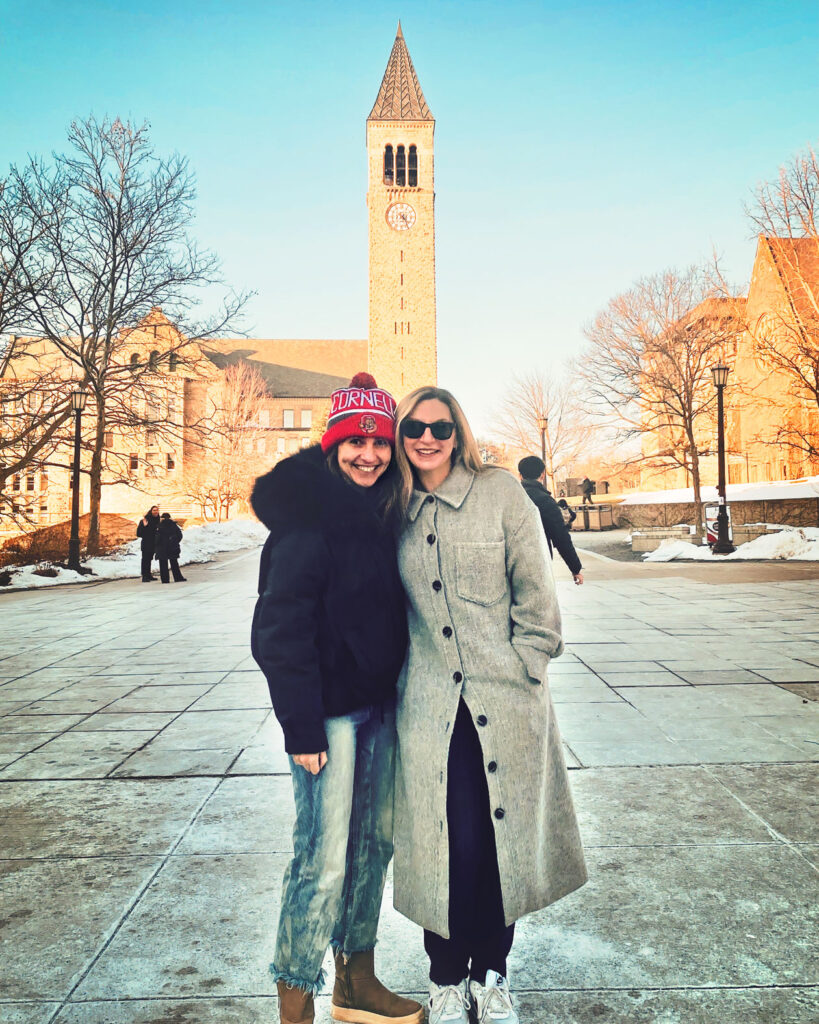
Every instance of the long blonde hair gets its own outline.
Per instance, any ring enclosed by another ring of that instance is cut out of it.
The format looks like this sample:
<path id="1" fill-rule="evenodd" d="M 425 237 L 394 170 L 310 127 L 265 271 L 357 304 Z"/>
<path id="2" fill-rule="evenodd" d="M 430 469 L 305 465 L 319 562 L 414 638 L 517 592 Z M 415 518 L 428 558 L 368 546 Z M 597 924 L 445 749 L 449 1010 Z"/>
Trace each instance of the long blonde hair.
<path id="1" fill-rule="evenodd" d="M 410 418 L 419 404 L 427 400 L 437 400 L 446 405 L 455 424 L 455 444 L 452 455 L 452 466 L 459 464 L 476 473 L 481 473 L 489 469 L 494 468 L 483 463 L 478 446 L 462 408 L 452 394 L 447 390 L 433 386 L 424 386 L 411 392 L 399 402 L 396 411 L 396 433 L 395 460 L 400 475 L 399 492 L 399 504 L 402 515 L 406 513 L 417 481 L 413 468 L 405 452 L 401 430 L 402 423 L 405 419 Z"/>

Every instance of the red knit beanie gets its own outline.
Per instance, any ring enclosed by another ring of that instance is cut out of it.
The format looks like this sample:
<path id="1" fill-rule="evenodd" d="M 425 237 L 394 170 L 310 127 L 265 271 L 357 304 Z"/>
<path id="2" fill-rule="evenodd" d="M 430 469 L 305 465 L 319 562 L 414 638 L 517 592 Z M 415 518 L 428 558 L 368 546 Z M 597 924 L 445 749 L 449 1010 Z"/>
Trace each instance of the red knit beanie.
<path id="1" fill-rule="evenodd" d="M 332 395 L 330 413 L 326 430 L 321 441 L 322 450 L 326 452 L 335 445 L 351 437 L 369 437 L 386 439 L 394 445 L 395 437 L 395 400 L 388 392 L 377 387 L 375 379 L 367 372 L 354 375 L 349 387 L 336 390 Z"/>

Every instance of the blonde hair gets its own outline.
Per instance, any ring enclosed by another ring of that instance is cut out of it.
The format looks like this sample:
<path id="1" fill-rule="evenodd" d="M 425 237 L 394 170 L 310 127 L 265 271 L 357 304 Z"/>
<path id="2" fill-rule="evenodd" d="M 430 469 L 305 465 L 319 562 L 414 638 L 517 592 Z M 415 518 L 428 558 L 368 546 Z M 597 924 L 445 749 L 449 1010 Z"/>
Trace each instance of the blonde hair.
<path id="1" fill-rule="evenodd" d="M 395 459 L 400 476 L 399 493 L 399 501 L 401 513 L 405 513 L 409 505 L 416 482 L 415 472 L 405 452 L 401 430 L 402 421 L 411 417 L 417 407 L 422 401 L 437 400 L 446 405 L 455 424 L 455 444 L 452 454 L 452 466 L 460 464 L 474 473 L 481 473 L 489 469 L 494 468 L 483 463 L 478 446 L 462 408 L 452 394 L 447 390 L 433 386 L 425 386 L 412 391 L 399 402 L 396 411 L 396 434 Z"/>

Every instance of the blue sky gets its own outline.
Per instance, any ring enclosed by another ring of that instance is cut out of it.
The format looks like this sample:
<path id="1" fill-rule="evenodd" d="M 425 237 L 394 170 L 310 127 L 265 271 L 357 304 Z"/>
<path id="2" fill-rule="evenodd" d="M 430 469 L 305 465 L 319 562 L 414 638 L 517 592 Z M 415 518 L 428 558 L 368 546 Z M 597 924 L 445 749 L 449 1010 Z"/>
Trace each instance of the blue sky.
<path id="1" fill-rule="evenodd" d="M 365 123 L 387 62 L 399 17 L 425 96 L 436 119 L 437 267 L 440 382 L 455 391 L 480 429 L 489 423 L 493 406 L 512 374 L 538 368 L 558 373 L 563 359 L 580 351 L 583 326 L 606 301 L 641 275 L 721 254 L 730 277 L 742 285 L 749 275 L 754 245 L 743 207 L 754 184 L 775 174 L 780 164 L 819 137 L 819 6 L 812 0 L 725 2 L 419 2 L 403 5 L 303 0 L 297 3 L 85 0 L 0 0 L 0 169 L 31 154 L 62 148 L 69 121 L 92 113 L 149 120 L 156 147 L 188 155 L 200 183 L 196 235 L 220 254 L 230 282 L 257 291 L 247 326 L 251 334 L 267 337 L 367 337 L 367 256 Z"/>

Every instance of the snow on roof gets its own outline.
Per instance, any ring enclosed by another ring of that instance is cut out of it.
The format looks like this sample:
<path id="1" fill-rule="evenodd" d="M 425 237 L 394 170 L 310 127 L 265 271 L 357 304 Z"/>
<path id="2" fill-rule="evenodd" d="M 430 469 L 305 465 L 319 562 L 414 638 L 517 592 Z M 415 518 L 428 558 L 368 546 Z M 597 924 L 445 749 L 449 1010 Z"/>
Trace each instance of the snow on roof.
<path id="1" fill-rule="evenodd" d="M 729 484 L 725 489 L 728 502 L 786 499 L 819 498 L 819 476 L 762 483 Z M 622 500 L 621 506 L 652 504 L 690 503 L 694 501 L 693 487 L 679 489 L 632 493 Z M 702 488 L 702 500 L 708 502 L 716 502 L 718 498 L 716 486 L 707 486 Z"/>

